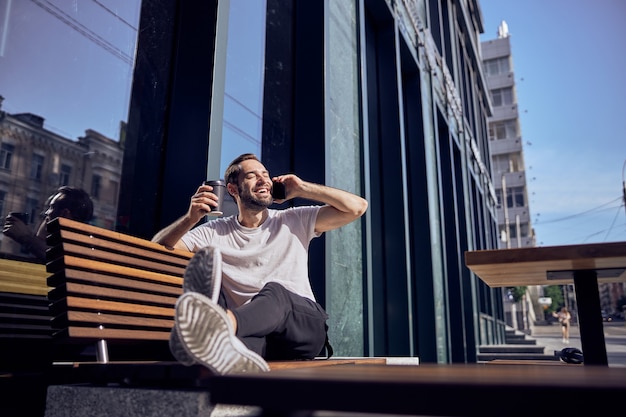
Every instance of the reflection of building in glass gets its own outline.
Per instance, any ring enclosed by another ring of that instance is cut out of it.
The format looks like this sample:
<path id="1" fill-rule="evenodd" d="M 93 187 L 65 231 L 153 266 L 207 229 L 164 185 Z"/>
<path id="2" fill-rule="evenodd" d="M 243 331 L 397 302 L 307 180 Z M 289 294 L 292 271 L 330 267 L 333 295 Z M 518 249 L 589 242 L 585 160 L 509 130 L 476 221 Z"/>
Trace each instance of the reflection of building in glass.
<path id="1" fill-rule="evenodd" d="M 3 219 L 11 211 L 29 212 L 30 223 L 33 230 L 37 225 L 47 197 L 63 184 L 82 188 L 90 194 L 94 202 L 94 217 L 91 223 L 113 230 L 116 217 L 123 149 L 121 144 L 92 130 L 86 130 L 85 136 L 73 140 L 63 137 L 44 128 L 44 118 L 30 113 L 12 114 L 0 111 L 0 215 Z M 0 236 L 0 252 L 22 255 L 20 247 L 10 239 Z"/>

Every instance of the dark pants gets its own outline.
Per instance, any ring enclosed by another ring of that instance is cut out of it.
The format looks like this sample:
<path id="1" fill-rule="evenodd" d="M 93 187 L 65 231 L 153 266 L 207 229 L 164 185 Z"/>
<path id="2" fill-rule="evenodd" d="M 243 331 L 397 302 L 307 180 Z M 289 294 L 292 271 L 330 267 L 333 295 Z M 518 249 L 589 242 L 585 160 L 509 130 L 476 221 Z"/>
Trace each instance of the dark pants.
<path id="1" fill-rule="evenodd" d="M 290 292 L 278 283 L 270 282 L 263 287 L 260 292 L 247 303 L 235 309 L 231 309 L 237 320 L 237 337 L 250 349 L 268 360 L 312 359 L 322 353 L 325 347 L 330 348 L 327 344 L 327 323 L 328 315 L 318 303 Z"/>

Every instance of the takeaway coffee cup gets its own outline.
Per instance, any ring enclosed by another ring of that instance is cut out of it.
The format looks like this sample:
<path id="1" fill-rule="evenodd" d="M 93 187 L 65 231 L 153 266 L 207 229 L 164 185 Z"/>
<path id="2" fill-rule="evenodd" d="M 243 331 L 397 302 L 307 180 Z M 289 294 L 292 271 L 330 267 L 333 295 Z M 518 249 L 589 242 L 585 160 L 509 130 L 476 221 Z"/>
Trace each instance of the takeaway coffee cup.
<path id="1" fill-rule="evenodd" d="M 207 215 L 212 216 L 219 216 L 223 215 L 223 206 L 224 198 L 226 194 L 226 186 L 224 181 L 220 179 L 221 180 L 210 180 L 204 181 L 204 185 L 209 185 L 213 187 L 213 193 L 217 195 L 218 199 L 218 206 L 212 209 Z"/>
<path id="2" fill-rule="evenodd" d="M 24 224 L 28 224 L 29 218 L 29 213 L 19 212 L 9 212 L 10 216 L 20 219 Z"/>

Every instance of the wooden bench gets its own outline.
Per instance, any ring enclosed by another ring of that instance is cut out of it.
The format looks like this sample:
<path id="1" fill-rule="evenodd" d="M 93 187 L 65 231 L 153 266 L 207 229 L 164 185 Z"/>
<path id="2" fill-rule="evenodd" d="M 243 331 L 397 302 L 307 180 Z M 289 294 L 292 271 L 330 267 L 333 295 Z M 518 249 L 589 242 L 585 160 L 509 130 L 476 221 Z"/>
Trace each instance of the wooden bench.
<path id="1" fill-rule="evenodd" d="M 0 396 L 0 415 L 43 415 L 47 387 L 46 372 L 51 362 L 51 336 L 52 332 L 47 296 L 49 288 L 46 284 L 47 273 L 45 265 L 29 258 L 2 255 L 0 259 Z M 25 401 L 24 393 L 28 393 Z"/>
<path id="2" fill-rule="evenodd" d="M 183 273 L 193 252 L 167 248 L 154 242 L 63 218 L 56 218 L 48 224 L 48 243 L 47 262 L 50 308 L 52 315 L 53 340 L 59 347 L 55 350 L 56 362 L 69 362 L 73 368 L 94 369 L 97 364 L 108 363 L 108 368 L 99 367 L 99 372 L 118 373 L 119 368 L 130 369 L 128 361 L 133 361 L 132 368 L 135 375 L 152 372 L 157 368 L 164 374 L 176 363 L 168 348 L 168 340 L 174 321 L 174 305 L 182 290 Z M 310 361 L 277 361 L 269 363 L 271 370 L 299 367 L 314 367 L 338 364 L 387 364 L 387 358 L 347 358 L 321 359 Z M 86 352 L 95 355 L 96 362 L 79 353 L 89 347 Z M 156 361 L 167 362 L 156 366 Z"/>
<path id="3" fill-rule="evenodd" d="M 50 303 L 54 341 L 63 345 L 94 346 L 97 362 L 108 362 L 112 360 L 172 360 L 167 344 L 174 321 L 174 305 L 182 290 L 184 270 L 193 253 L 175 249 L 167 249 L 162 245 L 143 239 L 63 218 L 56 218 L 48 224 L 48 248 L 47 257 L 48 285 L 52 288 L 48 295 Z M 121 347 L 117 356 L 111 356 L 117 345 Z M 71 357 L 59 357 L 58 360 L 71 360 Z"/>
<path id="4" fill-rule="evenodd" d="M 176 362 L 169 351 L 168 340 L 174 321 L 174 305 L 182 290 L 184 270 L 193 253 L 169 249 L 153 242 L 62 218 L 58 218 L 49 223 L 47 263 L 50 308 L 53 318 L 54 363 L 51 369 L 45 404 L 53 409 L 61 409 L 73 415 L 93 413 L 94 403 L 88 402 L 88 412 L 83 407 L 82 400 L 86 393 L 77 387 L 97 389 L 97 406 L 115 414 L 121 397 L 131 398 L 135 395 L 146 398 L 135 390 L 159 392 L 153 402 L 159 403 L 159 408 L 172 407 L 171 394 L 183 391 L 205 393 L 199 402 L 206 403 L 213 400 L 210 385 L 215 376 L 200 364 L 188 367 Z M 383 365 L 394 363 L 399 358 L 343 357 L 330 359 L 320 358 L 309 361 L 269 361 L 271 373 L 294 369 L 315 369 L 339 367 Z M 178 415 L 186 407 L 176 405 Z M 161 398 L 170 398 L 165 405 L 160 403 Z M 416 364 L 419 358 L 410 358 L 412 364 Z M 110 386 L 120 387 L 111 391 Z"/>
<path id="5" fill-rule="evenodd" d="M 46 284 L 47 275 L 45 265 L 23 258 L 5 257 L 0 259 L 0 371 L 12 371 L 18 369 L 31 368 L 39 366 L 47 361 L 45 353 L 51 340 L 51 332 L 50 317 L 48 309 L 47 293 L 49 289 Z"/>

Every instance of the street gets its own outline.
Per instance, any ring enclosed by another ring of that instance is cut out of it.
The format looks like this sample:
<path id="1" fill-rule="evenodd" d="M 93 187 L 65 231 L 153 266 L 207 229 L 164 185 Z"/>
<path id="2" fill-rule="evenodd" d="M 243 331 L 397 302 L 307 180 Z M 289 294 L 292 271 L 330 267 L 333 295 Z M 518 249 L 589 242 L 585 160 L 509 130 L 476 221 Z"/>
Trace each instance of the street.
<path id="1" fill-rule="evenodd" d="M 570 328 L 570 334 L 569 343 L 562 343 L 561 326 L 557 323 L 549 325 L 536 325 L 531 328 L 531 337 L 537 340 L 537 344 L 545 347 L 544 354 L 553 354 L 555 350 L 560 350 L 566 347 L 573 347 L 581 349 L 581 343 L 579 329 L 577 324 L 573 324 Z M 626 321 L 621 321 L 604 322 L 604 332 L 608 361 L 610 367 L 626 367 Z"/>

